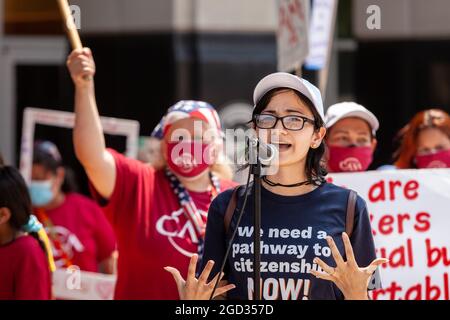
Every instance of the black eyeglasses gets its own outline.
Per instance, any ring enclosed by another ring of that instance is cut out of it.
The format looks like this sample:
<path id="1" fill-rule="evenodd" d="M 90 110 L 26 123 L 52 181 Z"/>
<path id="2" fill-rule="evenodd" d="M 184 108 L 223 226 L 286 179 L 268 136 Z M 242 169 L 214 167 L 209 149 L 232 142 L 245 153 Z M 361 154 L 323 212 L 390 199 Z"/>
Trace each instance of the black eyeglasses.
<path id="1" fill-rule="evenodd" d="M 308 122 L 314 125 L 315 121 L 303 116 L 295 116 L 291 115 L 282 117 L 278 117 L 270 114 L 258 114 L 253 116 L 253 121 L 258 128 L 265 129 L 274 129 L 280 119 L 282 124 L 285 129 L 294 131 L 298 131 L 303 129 L 306 122 Z"/>

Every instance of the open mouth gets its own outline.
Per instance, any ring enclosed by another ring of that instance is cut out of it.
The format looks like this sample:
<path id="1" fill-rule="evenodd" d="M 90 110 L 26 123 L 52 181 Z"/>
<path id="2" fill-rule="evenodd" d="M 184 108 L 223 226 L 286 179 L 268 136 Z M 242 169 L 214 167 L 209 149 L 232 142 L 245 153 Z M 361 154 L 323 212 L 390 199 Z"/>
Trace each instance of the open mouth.
<path id="1" fill-rule="evenodd" d="M 292 146 L 292 144 L 281 142 L 273 142 L 272 144 L 276 146 L 280 152 L 281 152 L 289 150 Z"/>

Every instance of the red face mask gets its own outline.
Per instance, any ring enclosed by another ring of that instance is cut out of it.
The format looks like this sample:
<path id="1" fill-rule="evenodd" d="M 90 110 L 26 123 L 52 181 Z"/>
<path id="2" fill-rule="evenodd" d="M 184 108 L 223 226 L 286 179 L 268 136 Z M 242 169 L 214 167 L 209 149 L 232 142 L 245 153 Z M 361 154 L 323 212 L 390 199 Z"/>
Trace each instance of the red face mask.
<path id="1" fill-rule="evenodd" d="M 426 155 L 422 155 L 416 156 L 415 161 L 416 164 L 419 169 L 434 168 L 450 168 L 450 149 L 448 150 L 442 151 L 435 153 Z"/>
<path id="2" fill-rule="evenodd" d="M 213 156 L 211 152 L 210 144 L 206 144 L 195 141 L 190 141 L 188 142 L 169 142 L 167 145 L 167 160 L 168 166 L 173 173 L 180 176 L 188 178 L 196 177 L 208 169 L 210 164 L 212 164 Z"/>
<path id="3" fill-rule="evenodd" d="M 373 160 L 373 152 L 371 147 L 347 147 L 329 146 L 329 156 L 328 167 L 331 172 L 357 172 L 366 171 L 372 162 Z"/>

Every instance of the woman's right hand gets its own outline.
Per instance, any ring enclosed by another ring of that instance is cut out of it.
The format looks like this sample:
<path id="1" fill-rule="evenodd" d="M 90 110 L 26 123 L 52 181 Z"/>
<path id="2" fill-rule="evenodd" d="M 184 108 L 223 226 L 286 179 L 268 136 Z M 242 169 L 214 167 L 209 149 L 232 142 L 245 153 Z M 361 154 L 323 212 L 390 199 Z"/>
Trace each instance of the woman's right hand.
<path id="1" fill-rule="evenodd" d="M 96 72 L 96 68 L 92 53 L 89 48 L 84 48 L 82 49 L 77 49 L 72 51 L 68 58 L 66 63 L 74 83 L 77 88 L 81 88 L 90 86 L 92 84 L 92 80 Z"/>
<path id="2" fill-rule="evenodd" d="M 195 276 L 196 267 L 198 259 L 198 255 L 195 254 L 191 257 L 186 281 L 184 280 L 180 273 L 176 268 L 170 267 L 165 267 L 164 269 L 172 274 L 177 285 L 180 298 L 180 300 L 209 300 L 212 293 L 219 274 L 218 274 L 208 283 L 208 278 L 215 262 L 210 259 L 206 265 L 198 280 Z M 218 286 L 214 294 L 214 298 L 223 294 L 236 287 L 232 284 L 222 286 Z M 220 274 L 219 284 L 224 274 Z"/>

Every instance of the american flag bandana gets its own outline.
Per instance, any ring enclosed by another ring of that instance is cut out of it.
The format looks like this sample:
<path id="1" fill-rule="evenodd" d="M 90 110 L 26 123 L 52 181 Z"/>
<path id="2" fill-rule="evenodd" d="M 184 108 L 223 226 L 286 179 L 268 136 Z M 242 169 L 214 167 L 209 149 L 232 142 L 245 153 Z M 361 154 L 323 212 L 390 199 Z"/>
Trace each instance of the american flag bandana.
<path id="1" fill-rule="evenodd" d="M 177 103 L 168 109 L 166 114 L 152 132 L 151 136 L 161 140 L 173 123 L 179 120 L 189 118 L 194 118 L 205 121 L 207 123 L 214 129 L 218 131 L 220 136 L 224 137 L 222 130 L 219 117 L 214 107 L 207 103 L 202 101 L 186 100 L 182 100 Z"/>
<path id="2" fill-rule="evenodd" d="M 203 239 L 205 233 L 206 227 L 206 222 L 204 222 L 200 213 L 188 192 L 182 184 L 174 174 L 170 170 L 166 168 L 165 173 L 169 181 L 171 187 L 174 193 L 178 198 L 180 206 L 182 207 L 185 215 L 191 222 L 193 225 L 199 238 L 199 239 Z M 220 193 L 220 183 L 218 178 L 212 173 L 210 173 L 210 177 L 213 187 L 211 200 Z"/>

